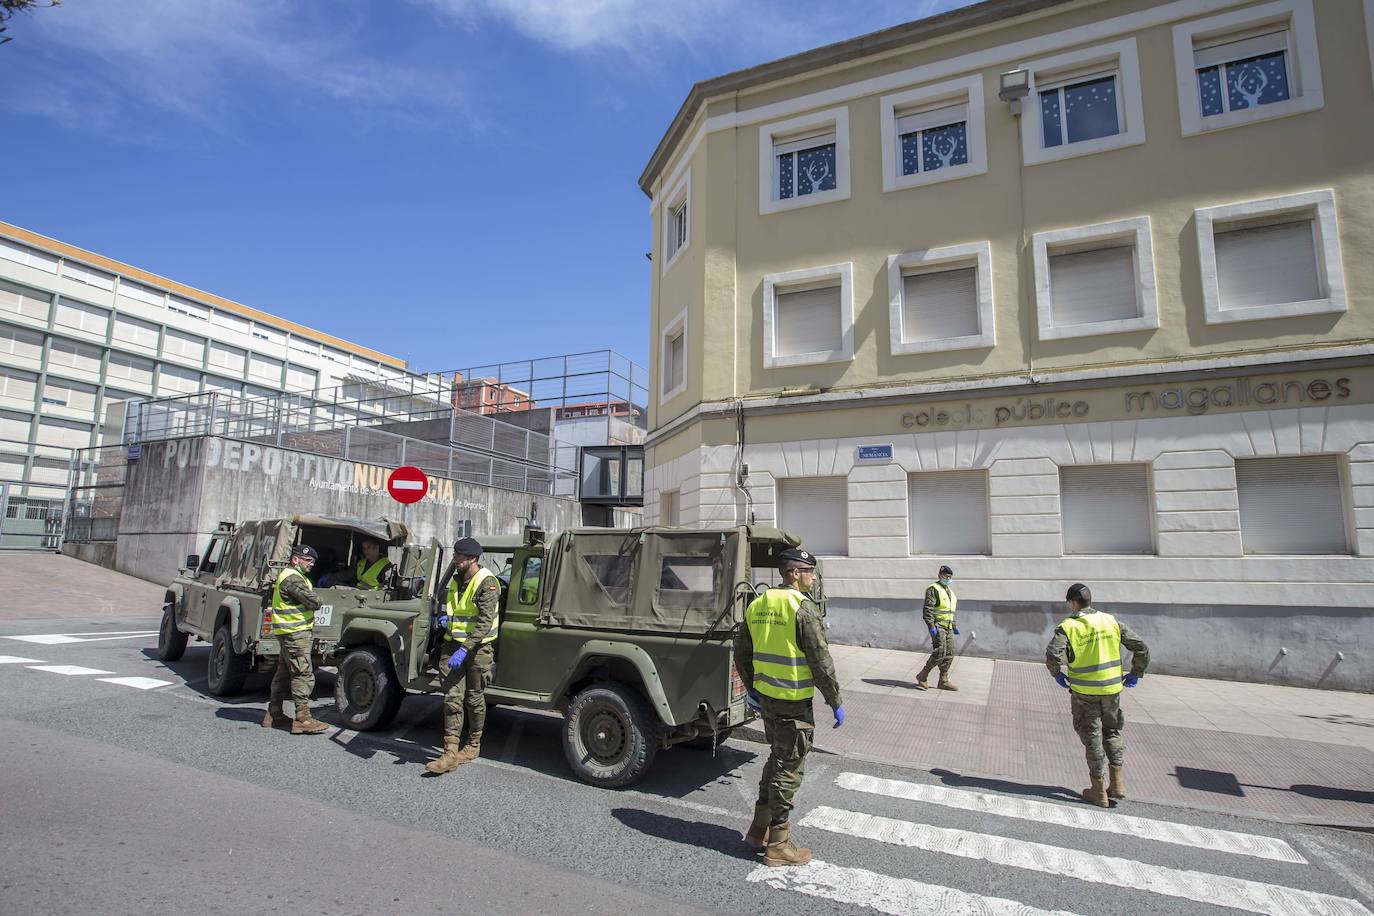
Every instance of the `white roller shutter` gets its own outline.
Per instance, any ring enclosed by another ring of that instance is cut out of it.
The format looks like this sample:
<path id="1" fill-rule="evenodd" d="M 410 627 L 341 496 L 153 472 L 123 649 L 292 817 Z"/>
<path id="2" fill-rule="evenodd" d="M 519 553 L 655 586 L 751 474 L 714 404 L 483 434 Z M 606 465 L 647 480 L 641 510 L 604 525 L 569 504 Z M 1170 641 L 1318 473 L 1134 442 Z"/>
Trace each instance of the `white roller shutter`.
<path id="1" fill-rule="evenodd" d="M 1337 458 L 1333 456 L 1289 457 L 1239 459 L 1235 463 L 1244 554 L 1349 554 L 1342 482 Z"/>
<path id="2" fill-rule="evenodd" d="M 1061 505 L 1063 548 L 1065 554 L 1148 554 L 1154 551 L 1153 516 L 1150 505 L 1147 466 L 1142 464 L 1121 464 L 1117 465 L 1067 466 L 1061 468 Z"/>
<path id="3" fill-rule="evenodd" d="M 33 319 L 44 321 L 48 318 L 51 296 L 45 293 L 0 280 L 0 311 L 5 311 Z"/>
<path id="4" fill-rule="evenodd" d="M 979 335 L 976 268 L 964 268 L 928 273 L 911 274 L 903 278 L 903 317 L 902 338 L 904 342 L 937 340 Z"/>
<path id="5" fill-rule="evenodd" d="M 847 556 L 847 477 L 780 478 L 777 485 L 778 515 L 780 528 L 801 538 L 803 547 L 814 554 L 825 556 Z"/>
<path id="6" fill-rule="evenodd" d="M 841 348 L 840 286 L 817 289 L 777 293 L 775 330 L 776 342 L 776 355 L 782 357 L 822 352 L 827 353 Z"/>
<path id="7" fill-rule="evenodd" d="M 990 554 L 987 471 L 981 470 L 920 472 L 909 475 L 910 552 L 915 555 L 958 556 Z"/>
<path id="8" fill-rule="evenodd" d="M 1312 221 L 1309 219 L 1280 225 L 1216 232 L 1214 240 L 1221 309 L 1230 309 L 1293 302 L 1303 302 L 1323 298 L 1316 258 L 1316 244 Z"/>
<path id="9" fill-rule="evenodd" d="M 1049 261 L 1053 325 L 1070 326 L 1105 321 L 1138 318 L 1141 312 L 1137 294 L 1134 267 L 1134 248 L 1129 246 L 1051 255 Z"/>
<path id="10" fill-rule="evenodd" d="M 113 332 L 113 338 L 117 341 L 133 345 L 140 348 L 153 350 L 157 348 L 159 340 L 159 330 L 156 325 L 127 316 L 116 314 Z"/>

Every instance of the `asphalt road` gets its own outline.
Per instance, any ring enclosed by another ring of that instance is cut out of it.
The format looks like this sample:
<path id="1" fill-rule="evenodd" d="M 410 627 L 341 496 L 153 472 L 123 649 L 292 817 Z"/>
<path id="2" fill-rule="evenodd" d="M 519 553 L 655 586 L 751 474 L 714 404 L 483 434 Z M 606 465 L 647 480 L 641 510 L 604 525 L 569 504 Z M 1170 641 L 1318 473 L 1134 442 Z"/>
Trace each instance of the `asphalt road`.
<path id="1" fill-rule="evenodd" d="M 562 757 L 557 717 L 501 708 L 490 714 L 483 759 L 442 778 L 426 776 L 422 763 L 439 753 L 440 709 L 437 697 L 410 696 L 392 728 L 372 735 L 341 730 L 310 738 L 262 728 L 263 678 L 250 679 L 248 694 L 226 701 L 205 694 L 206 646 L 193 644 L 182 661 L 166 666 L 154 656 L 156 617 L 93 620 L 0 620 L 0 912 L 20 914 L 279 911 L 287 913 L 482 912 L 503 913 L 1032 913 L 1054 911 L 1110 916 L 1180 913 L 1369 914 L 1374 908 L 1374 836 L 1130 802 L 1104 813 L 1076 802 L 1065 787 L 1016 785 L 945 772 L 904 769 L 820 754 L 812 756 L 793 824 L 818 861 L 807 869 L 765 869 L 741 845 L 766 749 L 736 738 L 712 753 L 685 749 L 661 752 L 648 778 L 629 791 L 598 790 L 573 779 Z M 332 678 L 320 673 L 315 715 L 333 724 Z"/>

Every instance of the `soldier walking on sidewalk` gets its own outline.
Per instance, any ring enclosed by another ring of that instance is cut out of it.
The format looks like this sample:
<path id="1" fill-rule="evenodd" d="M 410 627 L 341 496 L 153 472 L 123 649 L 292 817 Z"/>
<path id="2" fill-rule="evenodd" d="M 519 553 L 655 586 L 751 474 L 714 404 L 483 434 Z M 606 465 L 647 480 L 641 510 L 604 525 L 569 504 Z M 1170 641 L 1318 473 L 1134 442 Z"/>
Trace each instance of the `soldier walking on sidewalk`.
<path id="1" fill-rule="evenodd" d="M 806 757 L 812 745 L 815 726 L 812 699 L 817 687 L 835 715 L 834 729 L 844 725 L 845 713 L 819 609 L 809 596 L 815 584 L 816 558 L 805 550 L 790 548 L 779 553 L 783 586 L 769 589 L 749 604 L 735 643 L 736 666 L 744 683 L 750 685 L 747 703 L 761 714 L 770 752 L 761 777 L 753 821 L 744 838 L 750 849 L 764 852 L 764 863 L 770 866 L 806 865 L 811 859 L 810 849 L 797 847 L 790 839 L 790 819 L 794 797 L 802 783 Z"/>
<path id="2" fill-rule="evenodd" d="M 917 676 L 916 687 L 922 690 L 929 689 L 926 680 L 933 668 L 939 667 L 938 689 L 953 691 L 958 689 L 950 680 L 949 674 L 955 654 L 955 638 L 960 632 L 955 622 L 957 599 L 951 587 L 953 572 L 951 567 L 943 564 L 938 571 L 937 580 L 928 587 L 925 594 L 922 617 L 931 637 L 933 651 Z"/>
<path id="3" fill-rule="evenodd" d="M 281 571 L 273 587 L 270 604 L 271 626 L 279 647 L 278 661 L 271 683 L 269 708 L 261 724 L 266 727 L 291 725 L 291 734 L 319 734 L 328 730 L 328 725 L 313 718 L 309 703 L 315 684 L 312 648 L 314 612 L 322 606 L 307 575 L 319 558 L 315 549 L 307 545 L 297 545 L 292 547 L 288 566 Z M 294 719 L 287 719 L 283 704 L 288 695 L 294 701 Z"/>
<path id="4" fill-rule="evenodd" d="M 1071 691 L 1072 724 L 1084 746 L 1091 785 L 1081 793 L 1084 800 L 1101 807 L 1109 807 L 1109 798 L 1125 799 L 1123 768 L 1125 747 L 1121 735 L 1125 722 L 1119 699 L 1123 687 L 1134 688 L 1149 666 L 1147 645 L 1136 633 L 1111 615 L 1091 607 L 1092 595 L 1087 586 L 1077 582 L 1067 590 L 1066 603 L 1070 615 L 1058 625 L 1046 650 L 1046 665 L 1058 684 Z M 1131 672 L 1123 676 L 1121 646 L 1132 652 Z"/>

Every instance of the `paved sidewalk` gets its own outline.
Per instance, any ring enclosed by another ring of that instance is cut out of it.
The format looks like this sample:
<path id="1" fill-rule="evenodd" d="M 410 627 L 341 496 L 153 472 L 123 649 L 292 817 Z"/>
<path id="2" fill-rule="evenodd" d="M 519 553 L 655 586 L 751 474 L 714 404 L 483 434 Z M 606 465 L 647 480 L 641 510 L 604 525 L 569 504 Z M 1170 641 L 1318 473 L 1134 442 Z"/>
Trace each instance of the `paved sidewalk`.
<path id="1" fill-rule="evenodd" d="M 1127 784 L 1130 798 L 1299 822 L 1374 827 L 1374 695 L 1154 675 L 1124 693 Z M 831 646 L 846 698 L 847 724 L 838 731 L 827 727 L 833 720 L 818 696 L 816 745 L 820 750 L 931 769 L 951 785 L 986 785 L 997 780 L 1037 785 L 1050 795 L 1075 795 L 1087 782 L 1082 746 L 1070 725 L 1068 693 L 1056 685 L 1042 664 L 974 658 L 958 658 L 951 673 L 959 692 L 915 690 L 914 678 L 926 656 L 922 653 L 837 645 Z"/>

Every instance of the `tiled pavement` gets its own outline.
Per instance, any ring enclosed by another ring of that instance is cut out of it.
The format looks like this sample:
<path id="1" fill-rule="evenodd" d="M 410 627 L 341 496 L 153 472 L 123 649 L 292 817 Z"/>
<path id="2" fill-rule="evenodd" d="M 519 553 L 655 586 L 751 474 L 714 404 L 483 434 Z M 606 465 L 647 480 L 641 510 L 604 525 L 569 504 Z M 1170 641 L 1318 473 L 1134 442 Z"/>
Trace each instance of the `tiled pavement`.
<path id="1" fill-rule="evenodd" d="M 1374 827 L 1374 695 L 1150 675 L 1125 696 L 1128 783 L 1132 798 L 1292 821 Z M 1066 692 L 1055 684 L 1042 664 L 974 658 L 957 659 L 952 676 L 960 691 L 916 690 L 913 683 L 925 654 L 839 645 L 832 646 L 849 716 L 844 729 L 830 730 L 831 715 L 818 698 L 816 744 L 820 750 L 930 769 L 951 785 L 977 785 L 999 780 L 1043 786 L 1046 793 L 1070 797 L 1086 783 L 1082 748 L 1070 725 Z"/>

